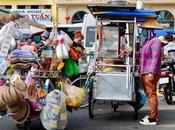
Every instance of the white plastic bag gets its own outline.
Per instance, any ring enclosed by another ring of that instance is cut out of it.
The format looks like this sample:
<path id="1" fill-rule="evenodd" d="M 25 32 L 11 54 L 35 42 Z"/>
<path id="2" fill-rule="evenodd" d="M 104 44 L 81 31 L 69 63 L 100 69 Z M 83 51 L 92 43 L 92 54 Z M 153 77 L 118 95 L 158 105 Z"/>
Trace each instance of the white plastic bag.
<path id="1" fill-rule="evenodd" d="M 61 44 L 60 44 L 56 46 L 56 55 L 58 59 L 58 60 L 62 60 L 63 53 L 62 50 Z"/>
<path id="2" fill-rule="evenodd" d="M 65 129 L 65 128 L 67 124 L 67 118 L 66 101 L 66 95 L 62 92 L 58 90 L 54 90 L 48 94 L 46 98 L 46 107 L 45 105 L 40 115 L 41 122 L 44 128 L 48 130 L 61 130 Z"/>
<path id="3" fill-rule="evenodd" d="M 16 42 L 14 38 L 13 37 L 5 36 L 2 35 L 0 38 L 0 50 L 1 56 L 2 56 L 6 57 L 10 51 L 12 51 L 16 46 Z"/>
<path id="4" fill-rule="evenodd" d="M 65 45 L 66 44 L 61 44 L 62 50 L 62 56 L 63 54 L 62 59 L 68 59 L 69 57 L 68 51 Z"/>
<path id="5" fill-rule="evenodd" d="M 0 75 L 4 75 L 7 69 L 8 69 L 8 65 L 6 60 L 5 59 L 1 59 L 0 62 Z"/>
<path id="6" fill-rule="evenodd" d="M 49 39 L 51 41 L 54 39 L 56 39 L 58 35 L 57 30 L 57 28 L 53 28 L 50 34 Z"/>
<path id="7" fill-rule="evenodd" d="M 68 50 L 67 49 L 65 45 L 65 40 L 63 36 L 61 35 L 57 35 L 57 39 L 56 40 L 57 44 L 56 49 L 56 53 L 58 60 L 66 59 L 69 58 Z"/>
<path id="8" fill-rule="evenodd" d="M 71 38 L 70 38 L 68 34 L 61 30 L 60 32 L 63 37 L 64 37 L 65 41 L 65 45 L 68 51 L 69 51 L 70 47 L 73 42 Z"/>

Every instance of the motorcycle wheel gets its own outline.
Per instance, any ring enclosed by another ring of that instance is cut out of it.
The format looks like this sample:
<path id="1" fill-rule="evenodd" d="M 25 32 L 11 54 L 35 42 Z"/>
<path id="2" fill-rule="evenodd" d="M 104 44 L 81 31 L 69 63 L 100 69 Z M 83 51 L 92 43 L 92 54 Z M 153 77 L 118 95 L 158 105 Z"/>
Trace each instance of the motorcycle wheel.
<path id="1" fill-rule="evenodd" d="M 173 80 L 174 79 L 170 78 L 170 83 L 168 84 L 167 85 L 164 89 L 164 94 L 165 100 L 168 105 L 172 105 L 173 103 L 173 98 L 172 91 L 172 87 L 173 83 L 172 85 Z"/>

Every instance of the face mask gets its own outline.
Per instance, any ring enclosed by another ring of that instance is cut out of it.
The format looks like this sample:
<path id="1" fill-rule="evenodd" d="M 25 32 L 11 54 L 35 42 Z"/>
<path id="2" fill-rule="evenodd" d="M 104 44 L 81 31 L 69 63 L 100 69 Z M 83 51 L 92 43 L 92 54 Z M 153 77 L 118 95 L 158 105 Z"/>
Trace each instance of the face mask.
<path id="1" fill-rule="evenodd" d="M 141 34 L 142 37 L 148 37 L 148 30 L 146 29 L 142 29 Z"/>

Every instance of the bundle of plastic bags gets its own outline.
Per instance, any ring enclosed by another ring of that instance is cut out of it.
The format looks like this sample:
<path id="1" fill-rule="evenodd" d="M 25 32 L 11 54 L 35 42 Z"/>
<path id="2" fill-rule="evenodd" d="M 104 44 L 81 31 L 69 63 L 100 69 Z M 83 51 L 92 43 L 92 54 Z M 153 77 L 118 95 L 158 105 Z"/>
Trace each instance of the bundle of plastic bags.
<path id="1" fill-rule="evenodd" d="M 67 97 L 66 98 L 66 103 L 68 107 L 75 108 L 75 109 L 80 107 L 80 106 L 82 103 L 85 96 L 85 89 L 74 86 L 73 85 L 65 84 L 63 88 L 63 90 Z"/>
<path id="2" fill-rule="evenodd" d="M 66 101 L 66 95 L 62 92 L 58 90 L 54 90 L 48 94 L 46 98 L 46 107 L 45 105 L 42 111 L 40 116 L 41 122 L 45 129 L 50 130 L 62 130 L 66 127 L 67 123 L 67 118 Z"/>

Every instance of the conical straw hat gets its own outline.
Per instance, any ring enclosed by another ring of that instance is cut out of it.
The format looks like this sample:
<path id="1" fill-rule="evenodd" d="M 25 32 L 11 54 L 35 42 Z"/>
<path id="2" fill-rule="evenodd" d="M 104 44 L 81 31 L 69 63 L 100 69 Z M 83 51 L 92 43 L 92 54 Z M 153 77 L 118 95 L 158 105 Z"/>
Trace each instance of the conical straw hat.
<path id="1" fill-rule="evenodd" d="M 19 112 L 13 114 L 12 116 L 15 121 L 17 124 L 21 124 L 25 122 L 29 116 L 30 112 L 30 106 L 28 102 L 29 101 L 24 100 L 22 101 L 21 102 L 22 106 L 20 110 L 21 111 L 17 111 Z"/>
<path id="2" fill-rule="evenodd" d="M 2 98 L 2 95 L 5 90 L 9 88 L 6 86 L 1 86 L 0 89 L 0 109 L 2 106 L 3 108 L 5 104 Z"/>
<path id="3" fill-rule="evenodd" d="M 155 29 L 163 29 L 162 25 L 161 25 L 158 23 L 157 22 L 155 19 L 156 18 L 150 18 L 138 27 L 142 28 Z"/>
<path id="4" fill-rule="evenodd" d="M 19 98 L 17 93 L 18 92 L 13 89 L 15 88 L 9 87 L 3 92 L 2 97 L 2 99 L 7 106 L 14 106 L 19 102 Z"/>

